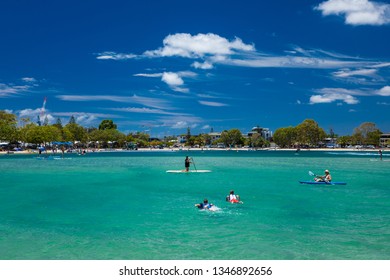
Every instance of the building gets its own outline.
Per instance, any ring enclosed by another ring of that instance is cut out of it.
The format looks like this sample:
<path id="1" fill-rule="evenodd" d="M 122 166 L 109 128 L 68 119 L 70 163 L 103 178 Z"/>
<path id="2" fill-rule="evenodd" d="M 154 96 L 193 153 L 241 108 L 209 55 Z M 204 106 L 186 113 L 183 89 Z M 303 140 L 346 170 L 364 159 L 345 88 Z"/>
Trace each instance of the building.
<path id="1" fill-rule="evenodd" d="M 379 142 L 379 146 L 382 147 L 390 147 L 390 133 L 384 133 L 386 134 L 381 134 Z"/>
<path id="2" fill-rule="evenodd" d="M 215 141 L 220 139 L 221 137 L 221 133 L 217 132 L 211 132 L 207 134 L 211 137 L 211 143 Z"/>
<path id="3" fill-rule="evenodd" d="M 255 127 L 253 127 L 251 131 L 247 133 L 247 136 L 250 137 L 254 134 L 256 133 L 261 135 L 265 140 L 269 141 L 272 137 L 273 134 L 272 131 L 269 130 L 269 128 L 264 128 L 257 126 Z"/>

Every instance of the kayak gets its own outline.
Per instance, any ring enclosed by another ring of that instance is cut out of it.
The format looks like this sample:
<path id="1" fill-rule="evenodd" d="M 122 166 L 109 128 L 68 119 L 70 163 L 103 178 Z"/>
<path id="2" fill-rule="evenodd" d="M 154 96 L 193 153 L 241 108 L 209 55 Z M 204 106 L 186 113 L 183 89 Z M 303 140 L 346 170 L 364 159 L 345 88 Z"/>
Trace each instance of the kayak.
<path id="1" fill-rule="evenodd" d="M 306 184 L 323 185 L 345 185 L 348 183 L 344 182 L 332 182 L 316 181 L 300 181 L 298 182 L 302 184 Z"/>

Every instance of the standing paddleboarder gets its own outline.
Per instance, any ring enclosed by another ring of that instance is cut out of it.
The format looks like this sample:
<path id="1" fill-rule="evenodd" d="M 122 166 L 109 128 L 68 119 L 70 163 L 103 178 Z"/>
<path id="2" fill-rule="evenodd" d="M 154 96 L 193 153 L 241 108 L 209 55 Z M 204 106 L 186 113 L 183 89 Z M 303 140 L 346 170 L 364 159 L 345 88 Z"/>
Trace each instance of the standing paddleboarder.
<path id="1" fill-rule="evenodd" d="M 189 168 L 191 163 L 191 159 L 187 156 L 186 155 L 185 162 L 185 171 L 188 172 L 189 172 Z"/>

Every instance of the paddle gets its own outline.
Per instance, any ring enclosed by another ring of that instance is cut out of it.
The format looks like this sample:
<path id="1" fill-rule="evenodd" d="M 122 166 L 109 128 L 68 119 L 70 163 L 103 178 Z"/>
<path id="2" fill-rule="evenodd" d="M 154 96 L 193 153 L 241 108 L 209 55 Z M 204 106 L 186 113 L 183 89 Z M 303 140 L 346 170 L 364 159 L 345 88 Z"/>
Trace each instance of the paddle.
<path id="1" fill-rule="evenodd" d="M 315 176 L 316 178 L 320 178 L 320 181 L 324 182 L 328 184 L 331 183 L 325 180 L 325 176 L 316 175 L 311 171 L 310 171 L 308 172 L 310 176 Z"/>
<path id="2" fill-rule="evenodd" d="M 192 162 L 197 173 L 197 169 L 193 158 L 191 157 Z"/>

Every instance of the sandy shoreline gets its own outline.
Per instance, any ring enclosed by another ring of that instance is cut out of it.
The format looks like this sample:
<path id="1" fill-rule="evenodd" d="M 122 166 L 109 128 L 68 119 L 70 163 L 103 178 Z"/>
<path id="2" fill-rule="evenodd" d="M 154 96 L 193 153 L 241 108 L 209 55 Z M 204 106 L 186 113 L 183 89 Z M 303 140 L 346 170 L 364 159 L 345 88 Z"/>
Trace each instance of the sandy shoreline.
<path id="1" fill-rule="evenodd" d="M 87 149 L 86 151 L 87 153 L 102 152 L 161 152 L 171 152 L 202 151 L 288 151 L 295 152 L 298 150 L 294 149 L 268 148 L 254 150 L 246 148 L 234 148 L 230 149 L 216 148 L 181 148 L 176 148 L 152 149 L 150 148 L 140 148 L 137 150 L 111 149 Z M 300 149 L 299 152 L 323 151 L 326 152 L 367 152 L 378 153 L 379 149 L 373 149 L 339 148 L 330 149 L 328 148 L 315 148 L 311 149 Z M 26 150 L 24 151 L 11 151 L 10 154 L 39 154 L 38 150 Z M 42 155 L 49 154 L 61 154 L 60 149 L 54 152 L 52 150 L 43 152 Z M 385 152 L 390 150 L 389 148 L 383 148 L 379 150 Z M 69 153 L 78 153 L 80 150 L 73 150 Z M 8 154 L 8 152 L 4 151 L 0 151 L 0 154 Z M 69 152 L 64 153 L 68 154 Z"/>

